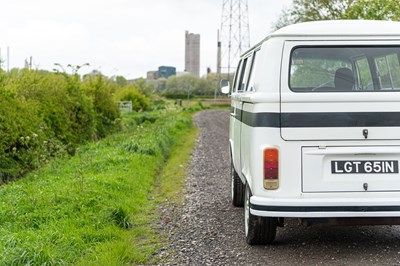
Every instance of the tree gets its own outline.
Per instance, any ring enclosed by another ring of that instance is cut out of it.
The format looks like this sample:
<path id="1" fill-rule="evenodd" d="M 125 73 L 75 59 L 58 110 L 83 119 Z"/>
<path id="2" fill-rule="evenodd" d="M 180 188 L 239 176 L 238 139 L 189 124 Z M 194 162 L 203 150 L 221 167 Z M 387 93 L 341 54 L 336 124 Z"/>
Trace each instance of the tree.
<path id="1" fill-rule="evenodd" d="M 166 87 L 167 79 L 163 78 L 159 78 L 156 83 L 155 85 L 157 90 L 158 91 L 162 91 L 166 89 Z"/>
<path id="2" fill-rule="evenodd" d="M 292 24 L 302 22 L 323 20 L 346 19 L 359 19 L 382 20 L 400 20 L 400 2 L 396 0 L 294 0 L 291 8 L 283 10 L 278 20 L 273 24 L 274 30 Z"/>
<path id="3" fill-rule="evenodd" d="M 199 96 L 210 96 L 214 95 L 216 80 L 215 81 L 208 78 L 200 78 L 195 76 L 191 74 L 186 74 L 181 76 L 172 76 L 167 79 L 166 84 L 166 89 L 162 92 L 164 96 L 171 97 L 184 97 L 192 95 Z"/>
<path id="4" fill-rule="evenodd" d="M 292 7 L 286 10 L 283 10 L 281 15 L 277 22 L 274 24 L 274 28 L 278 29 L 284 26 L 301 22 L 324 20 L 341 19 L 344 15 L 351 6 L 353 2 L 358 0 L 294 0 Z"/>
<path id="5" fill-rule="evenodd" d="M 146 79 L 142 78 L 139 79 L 134 82 L 134 83 L 137 88 L 139 92 L 147 96 L 147 97 L 151 96 L 154 92 L 154 84 L 152 83 L 147 83 Z"/>
<path id="6" fill-rule="evenodd" d="M 120 87 L 124 87 L 128 85 L 128 82 L 126 78 L 122 76 L 117 76 L 115 77 L 115 81 Z"/>
<path id="7" fill-rule="evenodd" d="M 398 21 L 400 18 L 400 2 L 397 0 L 356 0 L 352 5 L 347 11 L 342 18 L 351 19 L 361 19 L 382 20 L 387 20 Z"/>

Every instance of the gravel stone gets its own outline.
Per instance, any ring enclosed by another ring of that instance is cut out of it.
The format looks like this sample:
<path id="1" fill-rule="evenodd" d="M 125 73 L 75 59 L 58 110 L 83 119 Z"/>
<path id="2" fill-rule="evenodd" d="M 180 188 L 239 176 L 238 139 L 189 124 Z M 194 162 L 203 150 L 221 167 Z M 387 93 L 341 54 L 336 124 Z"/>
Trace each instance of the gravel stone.
<path id="1" fill-rule="evenodd" d="M 195 115 L 194 121 L 201 131 L 192 155 L 189 172 L 186 182 L 185 201 L 182 206 L 173 206 L 169 205 L 163 209 L 163 216 L 169 218 L 161 221 L 161 232 L 169 235 L 170 245 L 159 252 L 158 256 L 163 262 L 159 265 L 364 265 L 400 265 L 400 226 L 349 226 L 341 227 L 315 226 L 307 227 L 302 225 L 295 219 L 286 219 L 284 228 L 278 228 L 276 240 L 273 245 L 257 246 L 246 245 L 244 234 L 243 208 L 236 208 L 232 206 L 230 197 L 230 164 L 228 132 L 229 122 L 229 111 L 221 110 L 206 110 Z"/>

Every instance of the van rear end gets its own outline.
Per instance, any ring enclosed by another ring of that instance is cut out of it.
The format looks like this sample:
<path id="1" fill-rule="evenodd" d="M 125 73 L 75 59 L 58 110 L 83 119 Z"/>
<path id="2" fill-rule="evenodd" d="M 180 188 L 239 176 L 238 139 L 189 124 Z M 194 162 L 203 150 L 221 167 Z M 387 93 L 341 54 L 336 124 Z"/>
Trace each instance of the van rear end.
<path id="1" fill-rule="evenodd" d="M 251 244 L 271 243 L 274 239 L 277 226 L 283 226 L 283 219 L 289 217 L 302 219 L 308 223 L 353 224 L 400 224 L 400 23 L 369 21 L 326 21 L 305 23 L 291 26 L 278 31 L 266 39 L 261 46 L 255 48 L 253 57 L 260 59 L 250 69 L 250 78 L 239 79 L 238 87 L 244 79 L 245 88 L 253 88 L 248 91 L 232 93 L 232 111 L 230 138 L 233 163 L 233 173 L 243 182 L 243 186 L 234 185 L 239 204 L 244 190 L 245 228 L 247 242 Z M 245 67 L 240 67 L 237 77 L 246 77 Z M 247 60 L 244 54 L 241 65 Z"/>
<path id="2" fill-rule="evenodd" d="M 400 41 L 387 42 L 359 40 L 350 42 L 346 41 L 286 41 L 283 49 L 280 112 L 280 132 L 283 142 L 280 146 L 280 187 L 273 194 L 266 192 L 267 197 L 254 197 L 251 201 L 253 214 L 276 217 L 400 217 L 400 176 L 399 172 L 400 146 Z"/>

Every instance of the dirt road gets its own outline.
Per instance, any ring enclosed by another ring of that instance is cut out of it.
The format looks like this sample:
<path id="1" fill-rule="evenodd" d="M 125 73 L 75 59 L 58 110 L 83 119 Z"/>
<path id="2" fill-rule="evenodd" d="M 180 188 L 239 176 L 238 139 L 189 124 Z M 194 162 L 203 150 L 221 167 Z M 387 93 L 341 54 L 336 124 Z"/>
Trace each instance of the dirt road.
<path id="1" fill-rule="evenodd" d="M 246 244 L 244 237 L 243 209 L 232 207 L 230 200 L 230 162 L 228 144 L 229 111 L 204 111 L 195 115 L 195 122 L 201 130 L 197 146 L 192 155 L 191 168 L 187 181 L 186 198 L 185 203 L 165 229 L 170 235 L 171 245 L 163 253 L 168 259 L 167 265 L 400 265 L 400 226 L 326 227 L 328 226 L 308 227 L 299 225 L 297 220 L 291 220 L 287 221 L 284 228 L 278 228 L 276 241 L 273 245 L 261 246 L 250 246 Z"/>

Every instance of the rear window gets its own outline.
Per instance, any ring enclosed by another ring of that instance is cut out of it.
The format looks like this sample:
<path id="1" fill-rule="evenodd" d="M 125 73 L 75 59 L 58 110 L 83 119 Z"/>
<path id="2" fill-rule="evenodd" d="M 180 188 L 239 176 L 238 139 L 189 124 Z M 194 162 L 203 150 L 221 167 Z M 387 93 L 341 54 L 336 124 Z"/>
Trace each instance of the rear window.
<path id="1" fill-rule="evenodd" d="M 291 90 L 298 92 L 344 92 L 367 91 L 400 91 L 400 47 L 385 47 L 379 46 L 363 47 L 337 47 L 325 46 L 323 47 L 297 47 L 292 50 L 291 56 L 289 85 Z"/>

